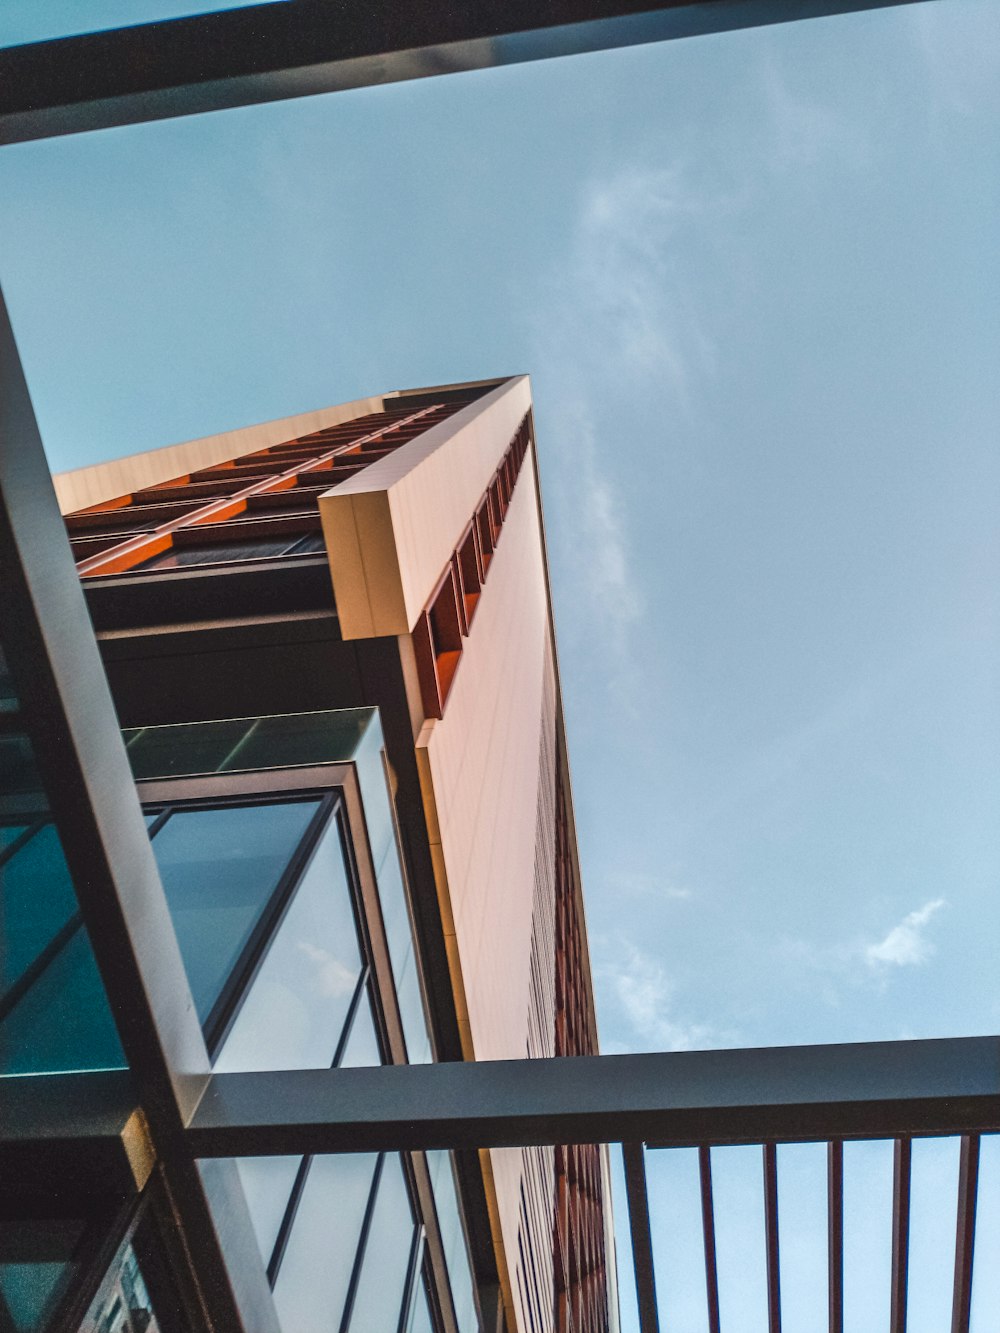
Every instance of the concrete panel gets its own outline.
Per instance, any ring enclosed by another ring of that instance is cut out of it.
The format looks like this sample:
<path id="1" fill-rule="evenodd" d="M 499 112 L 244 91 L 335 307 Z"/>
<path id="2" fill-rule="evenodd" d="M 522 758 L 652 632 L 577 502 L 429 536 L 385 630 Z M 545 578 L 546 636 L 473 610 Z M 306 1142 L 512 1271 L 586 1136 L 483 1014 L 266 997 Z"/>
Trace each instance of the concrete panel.
<path id="1" fill-rule="evenodd" d="M 512 378 L 320 497 L 341 627 L 345 638 L 409 633 L 438 581 L 499 462 L 531 404 L 528 377 Z M 360 517 L 362 496 L 386 495 L 389 522 L 356 522 L 361 564 L 345 538 L 343 552 L 337 535 L 351 510 Z"/>

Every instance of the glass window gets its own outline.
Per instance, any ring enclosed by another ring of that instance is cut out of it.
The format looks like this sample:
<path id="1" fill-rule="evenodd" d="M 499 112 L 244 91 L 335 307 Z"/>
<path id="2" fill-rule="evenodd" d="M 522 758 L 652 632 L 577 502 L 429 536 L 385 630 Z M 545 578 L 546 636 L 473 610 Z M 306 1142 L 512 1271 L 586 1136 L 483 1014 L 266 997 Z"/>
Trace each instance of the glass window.
<path id="1" fill-rule="evenodd" d="M 155 836 L 152 844 L 199 1016 L 204 1024 L 249 939 L 319 804 L 317 799 L 261 805 L 175 811 Z"/>
<path id="2" fill-rule="evenodd" d="M 0 995 L 5 994 L 76 911 L 75 894 L 55 827 L 49 823 L 36 832 L 0 869 Z"/>
<path id="3" fill-rule="evenodd" d="M 318 1157 L 313 1160 L 275 1285 L 275 1300 L 282 1327 L 289 1333 L 334 1333 L 340 1325 L 370 1193 L 377 1158 L 370 1154 L 344 1154 Z M 369 1333 L 376 1333 L 379 1325 L 369 1326 Z"/>
<path id="4" fill-rule="evenodd" d="M 474 1333 L 478 1326 L 472 1276 L 461 1219 L 458 1193 L 450 1152 L 441 1150 L 426 1152 L 426 1157 L 447 1269 L 460 1333 Z"/>
<path id="5" fill-rule="evenodd" d="M 0 1024 L 0 1073 L 44 1073 L 125 1067 L 125 1060 L 86 932 L 81 925 Z"/>
<path id="6" fill-rule="evenodd" d="M 341 1068 L 373 1067 L 378 1066 L 382 1063 L 382 1058 L 372 1011 L 371 999 L 367 987 L 361 997 L 345 1050 L 340 1062 Z"/>
<path id="7" fill-rule="evenodd" d="M 337 822 L 330 818 L 215 1064 L 219 1071 L 275 1069 L 324 1068 L 332 1064 L 357 986 L 362 966 L 352 901 Z"/>
<path id="8" fill-rule="evenodd" d="M 353 1333 L 371 1333 L 375 1330 L 394 1330 L 399 1326 L 413 1236 L 414 1224 L 408 1190 L 400 1158 L 396 1153 L 385 1157 L 367 1238 L 349 1326 Z"/>
<path id="9" fill-rule="evenodd" d="M 153 1311 L 151 1300 L 141 1273 L 137 1257 L 131 1243 L 125 1243 L 115 1258 L 80 1328 L 81 1333 L 159 1333 L 160 1325 Z"/>
<path id="10" fill-rule="evenodd" d="M 418 1285 L 416 1295 L 407 1325 L 407 1333 L 434 1333 L 434 1329 L 427 1292 L 422 1280 Z"/>
<path id="11" fill-rule="evenodd" d="M 286 536 L 207 544 L 173 546 L 136 564 L 133 570 L 174 569 L 194 565 L 254 560 L 281 555 L 287 548 L 290 540 Z"/>
<path id="12" fill-rule="evenodd" d="M 84 1231 L 84 1223 L 79 1220 L 57 1219 L 21 1219 L 0 1224 L 0 1324 L 6 1332 L 9 1326 L 13 1333 L 35 1333 L 43 1328 L 65 1290 L 76 1266 L 74 1258 Z"/>
<path id="13" fill-rule="evenodd" d="M 303 1159 L 299 1157 L 262 1157 L 237 1159 L 237 1166 L 264 1266 L 269 1264 L 297 1174 Z"/>
<path id="14" fill-rule="evenodd" d="M 24 824 L 0 825 L 0 851 L 2 851 L 11 845 L 25 831 L 28 826 Z"/>

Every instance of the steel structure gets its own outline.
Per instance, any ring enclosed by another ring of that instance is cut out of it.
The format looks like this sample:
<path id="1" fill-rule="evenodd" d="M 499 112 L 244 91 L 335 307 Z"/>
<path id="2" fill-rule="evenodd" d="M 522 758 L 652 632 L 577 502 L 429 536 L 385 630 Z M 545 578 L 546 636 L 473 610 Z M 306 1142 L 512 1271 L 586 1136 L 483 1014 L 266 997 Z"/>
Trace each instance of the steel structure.
<path id="1" fill-rule="evenodd" d="M 235 1204 L 230 1156 L 609 1142 L 623 1143 L 640 1321 L 644 1333 L 659 1327 L 643 1146 L 697 1145 L 699 1158 L 708 1324 L 720 1328 L 710 1147 L 722 1143 L 761 1143 L 766 1215 L 769 1328 L 780 1329 L 776 1143 L 810 1140 L 828 1143 L 829 1330 L 843 1331 L 843 1142 L 854 1137 L 895 1139 L 891 1288 L 892 1333 L 905 1330 L 911 1139 L 921 1135 L 962 1135 L 954 1268 L 952 1333 L 969 1328 L 980 1134 L 1000 1130 L 1000 1038 L 824 1047 L 267 1074 L 211 1074 L 72 556 L 53 493 L 12 331 L 0 306 L 0 607 L 5 655 L 20 690 L 19 704 L 0 712 L 0 735 L 28 734 L 73 875 L 103 982 L 116 1014 L 130 1070 L 0 1082 L 0 1171 L 88 1196 L 133 1194 L 154 1177 L 163 1211 L 179 1220 L 186 1236 L 192 1289 L 184 1297 L 209 1329 L 276 1330 L 273 1303 L 256 1263 L 239 1261 L 254 1245 L 246 1218 Z M 609 0 L 393 7 L 374 25 L 369 7 L 297 0 L 37 44 L 0 52 L 0 137 L 9 142 L 515 61 L 875 7 L 901 1 L 777 3 L 760 0 L 692 0 L 655 6 Z"/>

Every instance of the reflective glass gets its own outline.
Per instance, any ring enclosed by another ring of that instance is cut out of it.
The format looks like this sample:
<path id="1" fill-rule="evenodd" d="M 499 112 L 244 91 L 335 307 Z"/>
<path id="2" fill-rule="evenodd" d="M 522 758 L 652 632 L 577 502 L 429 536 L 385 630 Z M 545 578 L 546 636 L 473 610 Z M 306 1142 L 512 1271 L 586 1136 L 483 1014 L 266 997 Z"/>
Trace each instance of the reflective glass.
<path id="1" fill-rule="evenodd" d="M 34 834 L 0 869 L 0 996 L 7 991 L 76 910 L 75 894 L 55 827 L 49 823 Z"/>
<path id="2" fill-rule="evenodd" d="M 126 734 L 129 763 L 137 780 L 215 772 L 253 724 L 247 718 L 213 722 L 210 726 L 181 725 L 145 728 Z"/>
<path id="3" fill-rule="evenodd" d="M 460 1333 L 475 1333 L 478 1326 L 473 1283 L 460 1212 L 460 1206 L 450 1153 L 442 1150 L 426 1152 L 427 1162 L 446 1264 Z"/>
<path id="4" fill-rule="evenodd" d="M 311 1165 L 273 1293 L 279 1316 L 285 1333 L 335 1333 L 340 1324 L 370 1192 L 377 1157 L 370 1154 L 344 1154 L 314 1158 Z"/>
<path id="5" fill-rule="evenodd" d="M 256 560 L 282 554 L 288 549 L 290 538 L 286 536 L 222 543 L 214 543 L 195 546 L 173 546 L 133 566 L 134 570 L 174 569 L 194 565 Z"/>
<path id="6" fill-rule="evenodd" d="M 35 1333 L 43 1328 L 63 1292 L 76 1266 L 74 1256 L 84 1231 L 84 1223 L 79 1220 L 55 1219 L 25 1219 L 0 1222 L 0 1309 L 4 1309 L 10 1321 L 0 1316 L 0 1325 L 6 1331 L 10 1326 L 13 1333 Z"/>
<path id="7" fill-rule="evenodd" d="M 237 1158 L 237 1166 L 264 1266 L 269 1263 L 298 1169 L 302 1161 L 300 1157 Z"/>
<path id="8" fill-rule="evenodd" d="M 418 1287 L 407 1326 L 407 1333 L 434 1333 L 427 1292 L 422 1281 Z"/>
<path id="9" fill-rule="evenodd" d="M 225 771 L 232 771 L 337 762 L 351 759 L 360 736 L 371 715 L 369 710 L 340 710 L 275 716 L 261 718 L 241 746 L 224 764 Z"/>
<path id="10" fill-rule="evenodd" d="M 25 830 L 28 826 L 24 824 L 0 825 L 0 851 L 11 845 Z"/>
<path id="11" fill-rule="evenodd" d="M 199 1016 L 204 1023 L 249 938 L 316 809 L 318 801 L 299 801 L 264 805 L 176 811 L 154 837 L 152 844 Z"/>
<path id="12" fill-rule="evenodd" d="M 411 944 L 401 974 L 396 976 L 396 988 L 401 1020 L 405 1038 L 409 1063 L 425 1063 L 431 1060 L 430 1043 L 413 950 Z"/>
<path id="13" fill-rule="evenodd" d="M 341 1068 L 374 1067 L 383 1063 L 372 1011 L 371 1001 L 367 991 L 361 997 L 344 1053 L 340 1062 Z"/>
<path id="14" fill-rule="evenodd" d="M 361 961 L 351 895 L 337 822 L 330 818 L 216 1062 L 218 1071 L 313 1068 L 331 1066 L 360 976 Z"/>
<path id="15" fill-rule="evenodd" d="M 407 1186 L 399 1156 L 393 1153 L 385 1158 L 366 1244 L 350 1322 L 351 1333 L 372 1333 L 376 1330 L 393 1330 L 398 1328 L 414 1229 L 414 1224 Z"/>
<path id="16" fill-rule="evenodd" d="M 0 1025 L 0 1073 L 45 1073 L 125 1067 L 125 1061 L 87 935 L 80 926 Z"/>
<path id="17" fill-rule="evenodd" d="M 377 713 L 373 711 L 353 755 L 356 766 L 374 868 L 379 870 L 393 841 L 393 826 L 390 797 L 383 757 L 383 736 Z"/>
<path id="18" fill-rule="evenodd" d="M 41 791 L 41 786 L 30 745 L 26 737 L 17 735 L 0 736 L 0 790 L 4 795 Z"/>
<path id="19" fill-rule="evenodd" d="M 130 1243 L 126 1243 L 115 1258 L 80 1328 L 80 1333 L 159 1333 L 161 1326 L 152 1310 L 152 1303 L 140 1270 L 136 1254 Z"/>

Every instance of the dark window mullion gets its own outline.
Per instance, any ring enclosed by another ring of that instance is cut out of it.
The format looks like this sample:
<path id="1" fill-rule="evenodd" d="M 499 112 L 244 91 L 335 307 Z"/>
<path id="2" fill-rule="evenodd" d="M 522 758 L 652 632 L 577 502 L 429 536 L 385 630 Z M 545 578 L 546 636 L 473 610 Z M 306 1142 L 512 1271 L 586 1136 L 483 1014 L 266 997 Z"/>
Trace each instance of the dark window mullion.
<path id="1" fill-rule="evenodd" d="M 69 941 L 81 925 L 82 919 L 80 913 L 76 912 L 70 917 L 41 950 L 16 980 L 0 998 L 0 1022 L 6 1019 Z"/>
<path id="2" fill-rule="evenodd" d="M 31 838 L 49 821 L 43 818 L 38 818 L 34 820 L 29 819 L 28 826 L 14 841 L 0 851 L 0 867 L 20 851 Z M 16 824 L 21 821 L 15 819 L 11 822 Z"/>
<path id="3" fill-rule="evenodd" d="M 211 1059 L 217 1056 L 246 994 L 288 907 L 325 829 L 330 819 L 335 818 L 340 799 L 331 791 L 320 800 L 317 810 L 288 861 L 255 925 L 247 942 L 203 1025 Z"/>
<path id="4" fill-rule="evenodd" d="M 374 1170 L 372 1183 L 362 1224 L 350 1280 L 348 1286 L 339 1333 L 348 1333 L 362 1268 L 386 1155 L 382 1152 L 378 1157 Z"/>
<path id="5" fill-rule="evenodd" d="M 303 1158 L 293 1183 L 267 1268 L 268 1279 L 272 1289 L 275 1285 L 313 1158 L 311 1155 Z M 359 1007 L 366 995 L 370 969 L 366 964 L 361 971 L 331 1064 L 335 1069 L 343 1058 Z"/>
<path id="6" fill-rule="evenodd" d="M 425 1237 L 423 1224 L 415 1224 L 408 1267 L 405 1281 L 398 1325 L 396 1333 L 406 1333 L 408 1323 L 416 1292 L 420 1284 Z"/>

